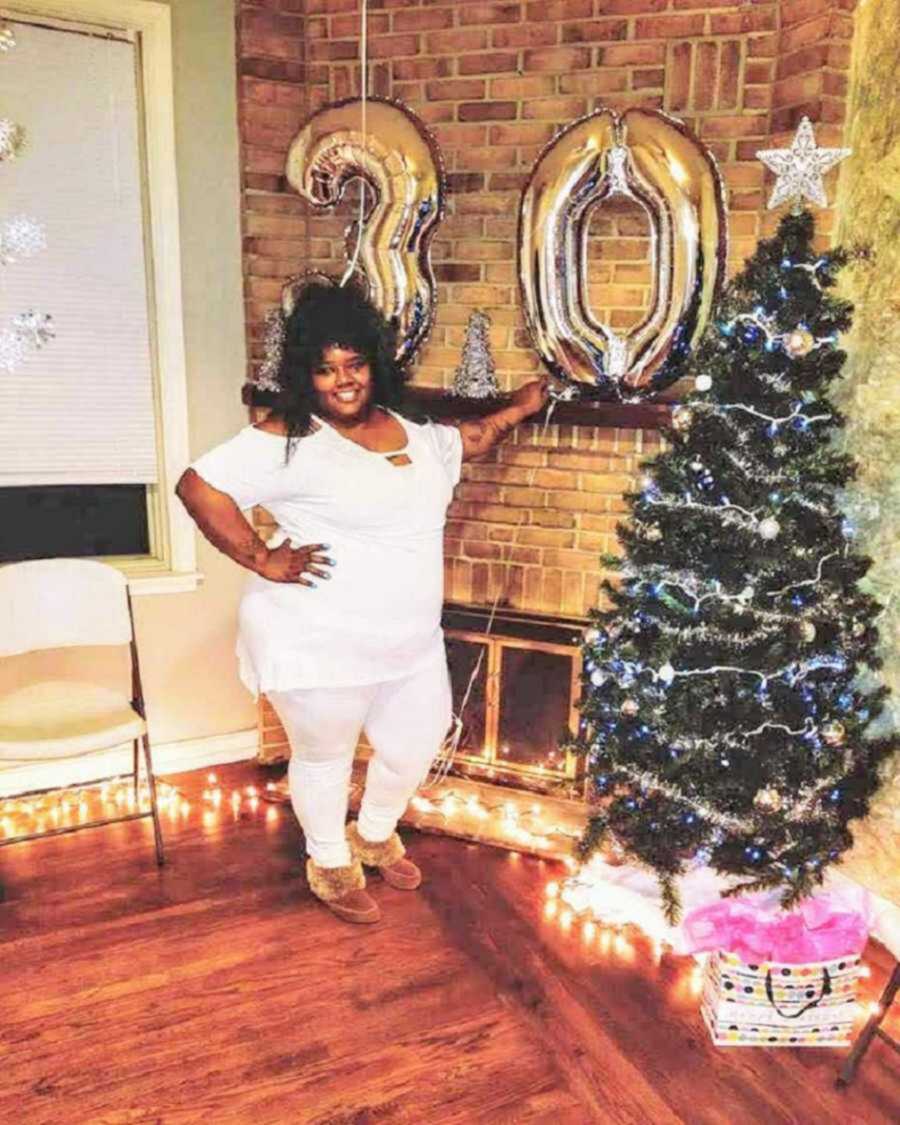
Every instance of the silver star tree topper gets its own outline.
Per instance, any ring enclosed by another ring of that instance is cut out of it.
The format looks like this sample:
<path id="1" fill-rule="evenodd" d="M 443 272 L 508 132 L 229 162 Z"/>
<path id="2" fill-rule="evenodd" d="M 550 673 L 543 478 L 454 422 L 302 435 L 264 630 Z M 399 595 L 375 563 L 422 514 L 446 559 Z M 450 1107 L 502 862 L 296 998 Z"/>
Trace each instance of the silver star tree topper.
<path id="1" fill-rule="evenodd" d="M 850 148 L 817 148 L 811 122 L 804 115 L 789 149 L 758 150 L 756 157 L 778 176 L 767 206 L 770 210 L 787 200 L 795 200 L 798 204 L 804 197 L 823 208 L 828 205 L 822 175 L 852 152 Z"/>

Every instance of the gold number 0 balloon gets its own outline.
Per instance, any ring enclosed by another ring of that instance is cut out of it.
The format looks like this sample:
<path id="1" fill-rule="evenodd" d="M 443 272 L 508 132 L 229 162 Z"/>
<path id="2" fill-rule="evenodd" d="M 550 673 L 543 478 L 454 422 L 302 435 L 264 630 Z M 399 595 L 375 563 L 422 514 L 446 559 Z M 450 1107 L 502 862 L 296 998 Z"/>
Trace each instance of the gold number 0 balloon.
<path id="1" fill-rule="evenodd" d="M 367 99 L 365 137 L 362 130 L 361 99 L 355 98 L 325 106 L 309 119 L 292 143 L 287 159 L 286 177 L 297 192 L 317 207 L 330 208 L 338 203 L 349 180 L 363 178 L 375 199 L 365 214 L 357 270 L 365 281 L 370 299 L 398 329 L 398 362 L 408 363 L 427 335 L 434 316 L 435 284 L 428 255 L 429 243 L 443 212 L 444 186 L 440 153 L 434 141 L 418 118 L 399 103 L 377 98 Z M 347 230 L 348 256 L 352 260 L 358 233 L 356 222 Z"/>
<path id="2" fill-rule="evenodd" d="M 599 386 L 605 396 L 635 398 L 666 386 L 677 378 L 679 365 L 703 330 L 723 278 L 726 247 L 725 207 L 721 180 L 711 155 L 682 124 L 658 111 L 634 109 L 620 117 L 604 109 L 572 124 L 544 149 L 524 189 L 520 213 L 518 274 L 526 321 L 536 350 L 549 370 L 559 377 Z M 649 219 L 654 280 L 652 306 L 645 320 L 624 337 L 593 318 L 587 300 L 586 241 L 591 210 L 616 194 L 629 196 L 643 207 Z"/>

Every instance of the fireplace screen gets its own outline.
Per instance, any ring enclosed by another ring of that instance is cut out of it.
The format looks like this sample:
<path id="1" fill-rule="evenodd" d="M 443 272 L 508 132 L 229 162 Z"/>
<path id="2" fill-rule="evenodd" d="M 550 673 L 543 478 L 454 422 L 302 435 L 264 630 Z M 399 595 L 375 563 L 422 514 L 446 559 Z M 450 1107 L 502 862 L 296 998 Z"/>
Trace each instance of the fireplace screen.
<path id="1" fill-rule="evenodd" d="M 447 635 L 446 645 L 453 692 L 454 714 L 462 717 L 463 727 L 458 752 L 467 758 L 488 761 L 487 748 L 488 711 L 487 698 L 489 647 L 484 641 Z"/>
<path id="2" fill-rule="evenodd" d="M 553 789 L 578 781 L 580 762 L 559 747 L 563 736 L 577 724 L 576 700 L 579 692 L 580 648 L 580 625 L 574 635 L 570 626 L 542 623 L 539 629 L 516 628 L 528 636 L 511 636 L 511 629 L 523 621 L 497 621 L 489 634 L 469 628 L 454 628 L 454 617 L 447 615 L 447 648 L 453 691 L 455 714 L 462 717 L 463 733 L 455 761 L 457 772 L 537 789 Z M 472 610 L 460 624 L 472 626 Z"/>

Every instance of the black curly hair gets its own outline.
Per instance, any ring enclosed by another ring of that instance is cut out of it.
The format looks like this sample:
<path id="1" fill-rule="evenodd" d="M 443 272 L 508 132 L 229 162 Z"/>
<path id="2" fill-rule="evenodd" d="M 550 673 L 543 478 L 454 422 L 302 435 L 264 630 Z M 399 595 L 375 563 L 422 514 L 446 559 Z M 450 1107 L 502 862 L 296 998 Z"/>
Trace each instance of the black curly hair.
<path id="1" fill-rule="evenodd" d="M 367 359 L 372 377 L 372 404 L 396 409 L 401 403 L 406 374 L 396 361 L 396 330 L 358 288 L 351 285 L 345 287 L 315 282 L 303 289 L 286 321 L 282 358 L 277 378 L 282 388 L 272 404 L 273 412 L 285 420 L 287 431 L 286 460 L 290 458 L 297 441 L 311 432 L 317 403 L 312 376 L 322 362 L 324 350 L 333 346 L 351 348 Z"/>

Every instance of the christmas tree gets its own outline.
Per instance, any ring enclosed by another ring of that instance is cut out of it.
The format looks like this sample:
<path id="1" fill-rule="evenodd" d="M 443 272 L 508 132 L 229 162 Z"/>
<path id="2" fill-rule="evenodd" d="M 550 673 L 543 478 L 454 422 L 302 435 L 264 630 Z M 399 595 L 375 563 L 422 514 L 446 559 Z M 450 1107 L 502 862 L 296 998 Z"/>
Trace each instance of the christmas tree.
<path id="1" fill-rule="evenodd" d="M 455 395 L 471 398 L 483 398 L 494 397 L 500 394 L 500 389 L 497 383 L 494 364 L 490 350 L 489 331 L 491 322 L 489 315 L 479 310 L 472 313 L 467 324 L 460 365 L 455 373 L 452 391 Z"/>
<path id="2" fill-rule="evenodd" d="M 852 527 L 839 508 L 840 490 L 854 477 L 853 459 L 835 450 L 832 439 L 844 421 L 826 397 L 844 362 L 837 335 L 850 326 L 851 307 L 831 292 L 848 255 L 839 250 L 820 255 L 813 250 L 814 219 L 808 212 L 788 215 L 730 285 L 693 359 L 694 389 L 674 412 L 666 450 L 647 464 L 629 523 L 619 527 L 621 579 L 604 585 L 611 608 L 597 613 L 585 637 L 582 718 L 575 747 L 586 755 L 598 805 L 580 844 L 583 857 L 610 840 L 657 872 L 669 919 L 679 916 L 676 877 L 696 863 L 736 878 L 730 893 L 779 887 L 785 907 L 809 894 L 852 842 L 850 822 L 866 813 L 880 761 L 897 746 L 894 736 L 872 736 L 887 693 L 876 676 L 879 604 L 857 586 L 871 562 L 854 550 Z"/>

